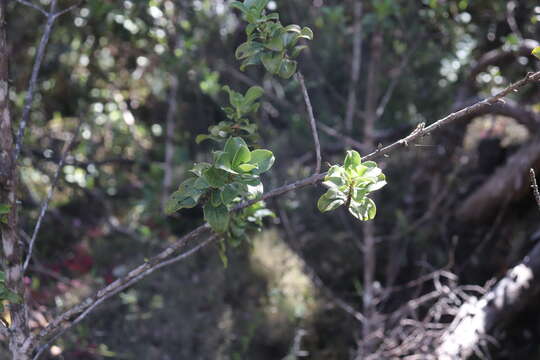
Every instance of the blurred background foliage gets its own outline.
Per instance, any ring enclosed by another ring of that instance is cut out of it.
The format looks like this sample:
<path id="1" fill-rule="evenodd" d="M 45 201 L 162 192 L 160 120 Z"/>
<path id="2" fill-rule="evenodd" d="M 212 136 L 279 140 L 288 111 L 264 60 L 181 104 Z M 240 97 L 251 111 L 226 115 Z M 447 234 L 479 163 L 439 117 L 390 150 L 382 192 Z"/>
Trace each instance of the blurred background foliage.
<path id="1" fill-rule="evenodd" d="M 249 86 L 260 84 L 266 92 L 257 120 L 264 145 L 276 154 L 276 165 L 264 179 L 266 190 L 309 175 L 314 163 L 311 139 L 298 83 L 266 75 L 260 66 L 240 72 L 233 50 L 245 40 L 240 16 L 223 0 L 85 0 L 77 9 L 60 17 L 53 30 L 41 72 L 21 162 L 22 225 L 30 233 L 66 142 L 81 124 L 43 226 L 27 282 L 32 294 L 32 326 L 43 326 L 53 314 L 124 272 L 203 221 L 198 207 L 167 218 L 162 212 L 162 199 L 183 180 L 193 162 L 209 160 L 213 143 L 195 144 L 195 136 L 226 118 L 220 108 L 228 103 L 222 85 L 244 92 Z M 347 359 L 355 348 L 361 325 L 326 297 L 305 268 L 313 270 L 333 293 L 360 309 L 362 286 L 361 230 L 344 212 L 320 214 L 315 207 L 322 186 L 288 194 L 268 204 L 280 217 L 267 222 L 266 229 L 240 248 L 229 249 L 229 267 L 223 268 L 215 247 L 202 251 L 186 261 L 155 274 L 109 302 L 52 348 L 49 359 Z M 469 227 L 454 212 L 476 188 L 525 143 L 538 135 L 511 117 L 486 115 L 465 126 L 446 130 L 381 162 L 390 184 L 379 194 L 376 227 L 379 265 L 377 277 L 384 286 L 405 283 L 434 268 L 445 266 L 453 253 L 451 268 L 463 283 L 481 284 L 502 273 L 524 255 L 538 235 L 538 215 L 529 196 L 501 205 Z M 378 87 L 394 89 L 376 125 L 377 142 L 388 143 L 406 134 L 422 121 L 430 123 L 476 96 L 486 96 L 540 67 L 540 63 L 518 50 L 525 39 L 540 40 L 540 7 L 537 1 L 513 1 L 513 27 L 507 0 L 424 0 L 420 1 L 363 0 L 361 72 L 357 93 L 357 112 L 350 137 L 362 142 L 363 116 L 371 38 L 376 31 L 384 35 Z M 267 8 L 279 11 L 282 22 L 310 26 L 316 35 L 298 65 L 306 78 L 318 122 L 343 134 L 351 71 L 353 30 L 353 1 L 317 0 L 270 1 Z M 13 1 L 9 4 L 13 117 L 19 120 L 36 50 L 46 20 L 40 13 Z M 493 358 L 533 358 L 539 354 L 540 325 L 538 309 L 531 309 L 502 335 Z M 321 130 L 324 162 L 340 162 L 347 147 L 346 141 Z M 469 84 L 470 71 L 484 54 L 497 49 L 516 55 L 482 69 Z M 531 86 L 513 98 L 535 111 L 540 110 L 540 92 Z M 173 189 L 163 185 L 167 138 L 173 142 Z M 379 311 L 388 311 L 407 301 L 414 294 L 404 291 L 387 298 Z M 167 132 L 167 115 L 173 103 L 175 131 Z M 71 0 L 60 0 L 61 9 L 72 4 Z M 495 145 L 482 154 L 480 144 Z M 303 353 L 293 349 L 299 337 Z M 50 0 L 35 1 L 46 7 Z M 457 99 L 465 91 L 469 97 Z"/>

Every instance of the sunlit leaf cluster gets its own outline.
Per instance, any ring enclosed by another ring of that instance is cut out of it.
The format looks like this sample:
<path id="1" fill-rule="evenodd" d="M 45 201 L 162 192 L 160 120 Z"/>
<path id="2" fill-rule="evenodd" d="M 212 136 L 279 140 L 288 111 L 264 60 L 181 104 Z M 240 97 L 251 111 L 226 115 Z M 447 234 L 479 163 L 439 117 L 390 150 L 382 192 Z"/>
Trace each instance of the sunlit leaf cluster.
<path id="1" fill-rule="evenodd" d="M 229 101 L 230 105 L 222 108 L 229 120 L 227 121 L 222 121 L 215 125 L 209 127 L 209 134 L 201 134 L 196 137 L 196 142 L 199 143 L 205 140 L 210 139 L 219 142 L 225 141 L 230 137 L 236 137 L 241 136 L 250 143 L 254 143 L 258 140 L 257 125 L 249 121 L 246 117 L 250 114 L 254 113 L 259 109 L 260 104 L 257 100 L 263 95 L 264 91 L 260 86 L 253 86 L 248 89 L 244 95 L 229 88 L 229 86 L 224 86 L 222 89 L 228 93 Z"/>
<path id="2" fill-rule="evenodd" d="M 231 6 L 241 11 L 244 19 L 249 23 L 246 27 L 247 41 L 241 44 L 236 50 L 235 55 L 237 59 L 242 60 L 241 66 L 241 70 L 250 65 L 255 65 L 262 64 L 269 73 L 277 75 L 283 78 L 289 78 L 296 72 L 297 66 L 297 62 L 295 59 L 307 45 L 297 45 L 300 39 L 313 40 L 313 31 L 308 27 L 301 27 L 295 24 L 284 26 L 279 22 L 279 13 L 272 13 L 266 14 L 265 8 L 269 0 L 245 0 L 242 2 L 234 1 Z"/>
<path id="3" fill-rule="evenodd" d="M 321 196 L 318 202 L 318 207 L 321 212 L 331 211 L 343 205 L 347 208 L 351 215 L 360 220 L 364 221 L 373 219 L 376 214 L 376 206 L 373 200 L 367 196 L 372 192 L 378 190 L 386 185 L 385 176 L 375 162 L 371 161 L 362 162 L 360 155 L 354 149 L 347 152 L 343 166 L 335 165 L 330 168 L 322 184 L 329 188 L 327 192 Z"/>
<path id="4" fill-rule="evenodd" d="M 185 208 L 192 208 L 200 204 L 204 211 L 204 218 L 215 232 L 223 234 L 228 234 L 231 223 L 230 211 L 235 203 L 241 200 L 250 199 L 255 199 L 261 196 L 263 192 L 263 186 L 259 176 L 270 169 L 275 161 L 272 151 L 261 149 L 250 151 L 245 141 L 239 137 L 232 137 L 227 140 L 222 151 L 214 151 L 214 163 L 198 163 L 190 171 L 191 177 L 184 181 L 171 196 L 166 205 L 166 212 L 170 214 Z M 233 222 L 238 228 L 231 227 L 231 234 L 237 234 L 241 226 Z"/>

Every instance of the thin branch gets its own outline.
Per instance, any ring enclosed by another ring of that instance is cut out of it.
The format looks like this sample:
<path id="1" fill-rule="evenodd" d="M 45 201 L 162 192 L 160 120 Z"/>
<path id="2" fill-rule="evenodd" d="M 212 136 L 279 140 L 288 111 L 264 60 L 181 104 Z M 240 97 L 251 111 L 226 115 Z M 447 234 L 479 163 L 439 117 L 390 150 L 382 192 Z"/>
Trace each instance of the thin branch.
<path id="1" fill-rule="evenodd" d="M 121 291 L 127 287 L 140 280 L 163 266 L 162 264 L 174 258 L 178 252 L 189 242 L 210 230 L 209 225 L 205 224 L 195 229 L 181 238 L 161 252 L 135 268 L 125 275 L 98 291 L 93 295 L 88 297 L 77 305 L 66 311 L 57 317 L 45 328 L 40 331 L 39 334 L 31 336 L 26 341 L 30 343 L 30 347 L 46 337 L 54 336 L 61 331 L 64 326 L 69 326 L 73 318 L 77 319 L 85 316 L 95 308 L 100 303 Z"/>
<path id="2" fill-rule="evenodd" d="M 43 339 L 57 333 L 62 325 L 70 322 L 72 318 L 86 312 L 90 312 L 103 298 L 112 296 L 122 290 L 126 284 L 132 284 L 159 268 L 161 263 L 168 261 L 190 241 L 195 239 L 210 230 L 209 224 L 204 224 L 185 235 L 167 248 L 143 264 L 138 266 L 123 277 L 115 281 L 60 315 L 38 334 L 27 339 L 27 346 L 31 346 Z M 540 79 L 540 72 L 527 74 L 523 79 L 511 85 L 495 95 L 441 119 L 429 126 L 414 131 L 406 137 L 383 148 L 377 150 L 365 156 L 364 160 L 368 160 L 394 151 L 412 141 L 452 122 L 497 102 L 505 96 L 529 83 Z M 256 202 L 279 196 L 292 191 L 315 184 L 324 178 L 325 173 L 320 173 L 275 189 L 263 195 L 261 199 L 247 201 L 235 207 L 232 212 L 251 205 Z"/>
<path id="3" fill-rule="evenodd" d="M 46 47 L 49 41 L 54 23 L 58 17 L 74 9 L 82 3 L 77 3 L 63 10 L 57 12 L 57 0 L 52 0 L 48 13 L 45 13 L 47 20 L 44 31 L 41 37 L 38 47 L 32 70 L 24 103 L 22 116 L 16 138 L 15 155 L 15 161 L 17 161 L 22 147 L 25 130 L 29 121 L 30 112 L 40 71 L 45 54 Z M 34 5 L 24 0 L 16 0 L 30 7 L 36 8 Z M 44 9 L 38 8 L 37 10 L 44 12 Z"/>
<path id="4" fill-rule="evenodd" d="M 319 174 L 321 167 L 321 149 L 317 129 L 316 121 L 313 113 L 313 109 L 311 103 L 305 84 L 303 75 L 299 71 L 296 75 L 298 81 L 299 81 L 302 91 L 303 96 L 306 106 L 309 118 L 310 125 L 313 139 L 315 144 L 316 160 L 316 169 L 315 174 Z"/>
<path id="5" fill-rule="evenodd" d="M 160 263 L 154 267 L 148 269 L 117 288 L 114 292 L 110 292 L 96 301 L 89 307 L 72 321 L 70 322 L 57 333 L 46 343 L 39 347 L 36 354 L 33 358 L 33 360 L 37 360 L 42 354 L 46 350 L 60 337 L 73 327 L 85 319 L 87 315 L 103 302 L 111 297 L 127 288 L 160 268 L 170 265 L 186 258 L 194 254 L 214 241 L 219 237 L 217 235 L 213 235 L 189 250 L 181 254 L 166 261 Z"/>
<path id="6" fill-rule="evenodd" d="M 59 178 L 60 173 L 63 168 L 65 161 L 67 155 L 70 150 L 75 139 L 80 129 L 81 121 L 79 120 L 78 124 L 74 132 L 71 137 L 64 145 L 63 151 L 55 173 L 54 177 L 52 181 L 46 197 L 43 201 L 40 210 L 39 216 L 34 228 L 30 242 L 27 255 L 23 267 L 23 275 L 27 269 L 32 256 L 34 245 L 41 226 L 42 221 L 48 208 L 48 206 L 52 197 Z"/>
<path id="7" fill-rule="evenodd" d="M 421 41 L 415 41 L 413 46 L 403 58 L 398 68 L 397 73 L 393 78 L 378 106 L 376 112 L 377 118 L 381 118 L 386 108 L 400 79 L 402 74 L 406 67 L 412 55 L 416 50 Z"/>
<path id="8" fill-rule="evenodd" d="M 46 10 L 45 10 L 41 7 L 29 1 L 25 0 L 15 0 L 19 3 L 32 8 L 40 12 L 45 16 L 48 16 L 48 14 Z"/>
<path id="9" fill-rule="evenodd" d="M 165 149 L 164 170 L 162 200 L 162 206 L 164 207 L 168 198 L 172 184 L 173 176 L 174 137 L 177 112 L 177 102 L 179 82 L 176 74 L 171 74 L 171 80 L 170 91 L 168 99 L 168 106 L 166 116 L 166 130 Z"/>
<path id="10" fill-rule="evenodd" d="M 351 62 L 351 80 L 349 88 L 345 118 L 345 129 L 347 134 L 351 134 L 353 127 L 353 121 L 355 113 L 357 97 L 356 90 L 359 78 L 361 65 L 362 55 L 362 0 L 356 0 L 354 3 L 354 18 L 353 41 L 353 52 Z"/>
<path id="11" fill-rule="evenodd" d="M 540 194 L 537 183 L 534 169 L 532 168 L 531 167 L 529 174 L 530 175 L 531 187 L 533 190 L 534 197 L 537 205 L 540 210 Z"/>

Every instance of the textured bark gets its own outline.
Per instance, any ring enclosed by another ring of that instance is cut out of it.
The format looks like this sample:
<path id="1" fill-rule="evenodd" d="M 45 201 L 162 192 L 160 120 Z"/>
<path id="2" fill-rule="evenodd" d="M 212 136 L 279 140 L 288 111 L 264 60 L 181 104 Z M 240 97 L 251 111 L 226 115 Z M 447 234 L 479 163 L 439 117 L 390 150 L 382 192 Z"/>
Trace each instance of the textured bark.
<path id="1" fill-rule="evenodd" d="M 21 250 L 19 245 L 17 228 L 18 228 L 16 195 L 17 179 L 16 164 L 14 158 L 14 144 L 9 105 L 9 91 L 8 74 L 9 52 L 7 44 L 6 15 L 7 0 L 0 0 L 0 203 L 9 205 L 11 209 L 7 217 L 7 222 L 1 225 L 2 251 L 2 263 L 6 278 L 6 286 L 22 298 L 24 297 L 24 288 L 22 282 L 22 275 Z M 28 350 L 25 345 L 28 333 L 25 306 L 24 302 L 19 304 L 10 304 L 9 308 L 11 320 L 9 340 L 9 347 L 13 359 L 21 360 L 28 359 Z"/>
<path id="2" fill-rule="evenodd" d="M 479 299 L 475 298 L 462 306 L 455 318 L 442 337 L 440 346 L 436 350 L 436 358 L 440 360 L 460 360 L 465 359 L 472 355 L 477 348 L 481 346 L 494 328 L 503 324 L 520 310 L 540 291 L 540 244 L 537 244 L 529 254 L 524 258 L 522 262 L 508 271 L 492 290 Z"/>

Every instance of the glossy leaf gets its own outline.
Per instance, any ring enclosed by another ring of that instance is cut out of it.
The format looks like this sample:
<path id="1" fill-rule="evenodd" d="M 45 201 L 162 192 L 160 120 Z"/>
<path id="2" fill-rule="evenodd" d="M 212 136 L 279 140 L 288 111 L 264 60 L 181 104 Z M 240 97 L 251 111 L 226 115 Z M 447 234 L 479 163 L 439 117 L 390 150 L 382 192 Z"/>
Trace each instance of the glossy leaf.
<path id="1" fill-rule="evenodd" d="M 250 163 L 257 166 L 256 174 L 260 174 L 265 172 L 269 170 L 272 166 L 274 164 L 275 158 L 272 152 L 268 150 L 258 149 L 251 152 L 251 158 Z"/>
<path id="2" fill-rule="evenodd" d="M 344 204 L 347 199 L 345 195 L 341 192 L 335 188 L 331 188 L 324 194 L 319 198 L 317 205 L 319 210 L 323 212 L 331 211 Z"/>
<path id="3" fill-rule="evenodd" d="M 222 233 L 226 232 L 228 227 L 230 216 L 227 207 L 223 205 L 216 207 L 212 206 L 212 204 L 208 203 L 203 207 L 204 217 L 212 229 L 214 231 L 218 233 Z"/>

